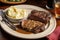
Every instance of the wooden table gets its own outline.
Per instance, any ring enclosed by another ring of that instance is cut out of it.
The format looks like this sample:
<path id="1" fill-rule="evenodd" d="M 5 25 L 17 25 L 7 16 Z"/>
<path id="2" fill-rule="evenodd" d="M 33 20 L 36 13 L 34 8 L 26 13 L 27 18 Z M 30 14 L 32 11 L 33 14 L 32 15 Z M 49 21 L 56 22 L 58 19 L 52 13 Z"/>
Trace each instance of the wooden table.
<path id="1" fill-rule="evenodd" d="M 38 6 L 43 8 L 46 9 L 46 7 L 45 7 L 47 3 L 47 0 L 27 0 L 27 2 L 23 3 L 22 4 L 28 4 Z M 0 40 L 22 40 L 22 38 L 15 38 L 17 37 L 12 36 L 7 33 L 0 27 Z M 9 6 L 13 6 L 12 5 L 6 4 L 0 2 L 0 9 L 5 9 L 9 7 Z M 58 26 L 60 25 L 60 20 L 56 19 L 57 23 L 57 27 Z M 39 39 L 41 40 L 49 40 L 45 37 L 43 38 Z M 49 10 L 51 12 L 55 12 L 53 10 Z M 17 4 L 20 5 L 21 5 L 21 4 Z M 24 38 L 24 40 L 25 40 L 25 39 Z"/>

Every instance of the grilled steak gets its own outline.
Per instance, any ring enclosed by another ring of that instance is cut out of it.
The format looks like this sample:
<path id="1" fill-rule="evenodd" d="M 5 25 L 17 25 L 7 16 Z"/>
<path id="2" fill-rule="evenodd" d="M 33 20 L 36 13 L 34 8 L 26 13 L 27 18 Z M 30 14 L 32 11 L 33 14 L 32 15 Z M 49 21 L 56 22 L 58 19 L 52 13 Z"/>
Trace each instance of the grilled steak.
<path id="1" fill-rule="evenodd" d="M 30 31 L 34 33 L 38 33 L 43 31 L 44 29 L 45 31 L 45 24 L 41 22 L 32 20 L 26 20 L 22 21 L 22 28 L 28 30 L 26 31 Z"/>
<path id="2" fill-rule="evenodd" d="M 43 11 L 38 11 L 34 10 L 30 13 L 32 14 L 27 18 L 29 19 L 39 21 L 45 23 L 46 24 L 49 20 L 50 22 L 51 14 L 48 13 Z"/>
<path id="3" fill-rule="evenodd" d="M 23 29 L 24 29 L 31 32 L 36 33 L 37 33 L 41 32 L 45 30 L 45 26 L 48 22 L 48 20 L 49 22 L 51 18 L 51 14 L 48 13 L 43 11 L 39 11 L 33 10 L 30 15 L 29 15 L 27 20 L 22 21 L 22 25 L 21 25 Z"/>

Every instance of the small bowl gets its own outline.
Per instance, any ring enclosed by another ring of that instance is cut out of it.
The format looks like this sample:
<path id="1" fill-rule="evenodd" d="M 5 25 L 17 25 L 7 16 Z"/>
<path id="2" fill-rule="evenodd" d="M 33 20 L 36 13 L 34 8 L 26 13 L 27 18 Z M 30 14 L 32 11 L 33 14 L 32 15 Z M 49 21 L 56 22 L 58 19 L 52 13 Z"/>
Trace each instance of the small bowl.
<path id="1" fill-rule="evenodd" d="M 23 20 L 26 20 L 27 18 L 28 17 L 21 18 L 23 19 L 18 19 L 12 18 L 7 15 L 7 13 L 5 13 L 6 18 L 11 22 L 18 23 Z M 6 10 L 6 12 L 7 12 L 7 11 Z"/>

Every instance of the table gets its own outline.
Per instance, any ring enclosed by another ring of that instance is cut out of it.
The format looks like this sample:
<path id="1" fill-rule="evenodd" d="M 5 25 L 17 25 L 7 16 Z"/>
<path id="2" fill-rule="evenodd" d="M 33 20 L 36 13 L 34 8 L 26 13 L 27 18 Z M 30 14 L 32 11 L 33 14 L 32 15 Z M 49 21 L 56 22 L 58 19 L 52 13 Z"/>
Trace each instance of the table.
<path id="1" fill-rule="evenodd" d="M 35 5 L 35 6 L 38 6 L 43 8 L 46 9 L 45 5 L 46 6 L 47 3 L 47 0 L 27 0 L 25 3 L 22 3 L 22 4 L 30 4 L 30 5 Z M 22 38 L 17 38 L 11 35 L 10 35 L 4 31 L 0 26 L 0 40 L 22 40 Z M 5 4 L 0 2 L 0 9 L 5 9 L 8 8 L 9 6 L 13 6 L 8 4 Z M 56 19 L 57 22 L 57 26 L 59 26 L 60 25 L 60 20 L 59 19 Z M 39 40 L 48 40 L 46 37 L 39 39 Z M 54 10 L 48 10 L 53 13 L 53 14 Z M 21 5 L 21 4 L 18 4 L 18 5 Z M 23 40 L 25 40 L 24 38 Z M 38 40 L 38 39 L 37 40 Z"/>

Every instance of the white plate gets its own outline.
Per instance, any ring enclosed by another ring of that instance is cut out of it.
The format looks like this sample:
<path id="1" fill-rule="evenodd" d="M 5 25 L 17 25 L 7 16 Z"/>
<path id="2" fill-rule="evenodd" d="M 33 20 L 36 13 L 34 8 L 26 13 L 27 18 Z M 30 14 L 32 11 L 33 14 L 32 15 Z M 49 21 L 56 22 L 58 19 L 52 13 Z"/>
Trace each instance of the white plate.
<path id="1" fill-rule="evenodd" d="M 47 29 L 43 32 L 36 34 L 23 34 L 15 31 L 8 27 L 4 22 L 0 22 L 1 26 L 5 31 L 11 35 L 12 35 L 16 37 L 29 39 L 35 39 L 44 37 L 50 34 L 55 30 L 56 26 L 56 21 L 54 17 L 52 17 L 50 21 L 50 25 L 49 25 L 48 29 Z M 16 5 L 15 7 L 19 8 L 23 8 L 31 10 L 35 9 L 36 10 L 48 12 L 48 11 L 40 7 L 35 6 L 31 5 Z M 4 11 L 8 10 L 8 8 L 4 10 Z"/>

